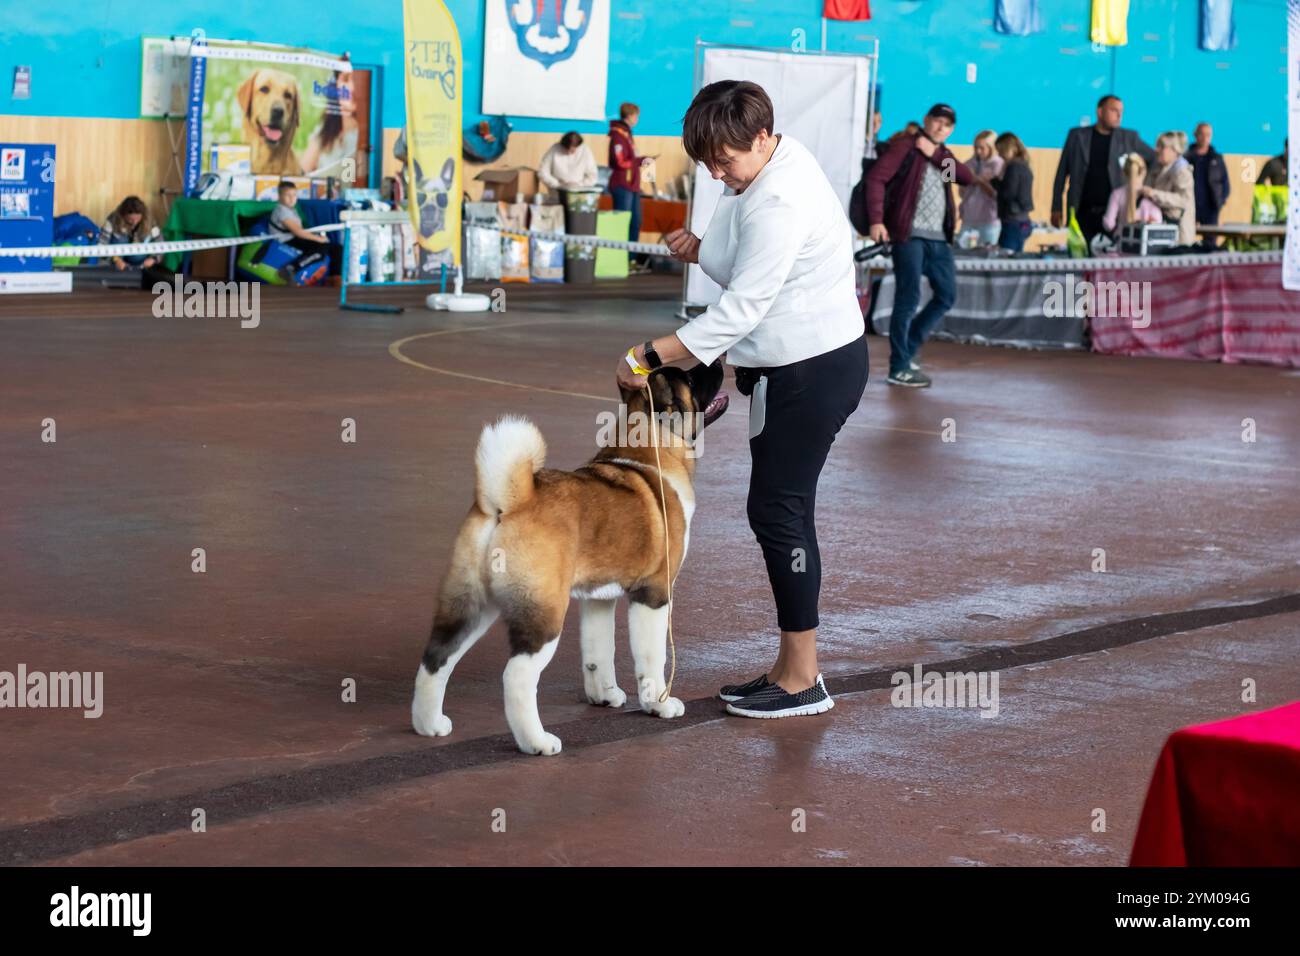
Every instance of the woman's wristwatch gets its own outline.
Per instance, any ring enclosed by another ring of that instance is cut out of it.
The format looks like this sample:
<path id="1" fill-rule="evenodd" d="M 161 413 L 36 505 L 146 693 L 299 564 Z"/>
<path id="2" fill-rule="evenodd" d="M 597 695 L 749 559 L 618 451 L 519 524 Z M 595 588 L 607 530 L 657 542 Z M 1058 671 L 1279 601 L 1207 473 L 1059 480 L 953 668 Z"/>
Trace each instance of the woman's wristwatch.
<path id="1" fill-rule="evenodd" d="M 643 347 L 644 359 L 646 366 L 652 371 L 661 368 L 663 363 L 660 357 L 654 347 L 653 340 L 645 342 Z"/>

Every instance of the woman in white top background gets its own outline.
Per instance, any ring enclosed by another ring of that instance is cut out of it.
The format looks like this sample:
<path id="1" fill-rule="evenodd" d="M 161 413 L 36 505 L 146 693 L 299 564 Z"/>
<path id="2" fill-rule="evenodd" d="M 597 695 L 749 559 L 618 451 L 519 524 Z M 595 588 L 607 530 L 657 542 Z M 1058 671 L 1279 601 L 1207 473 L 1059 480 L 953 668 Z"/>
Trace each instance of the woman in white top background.
<path id="1" fill-rule="evenodd" d="M 553 190 L 568 190 L 595 186 L 599 174 L 593 155 L 578 132 L 568 132 L 544 154 L 539 166 L 539 177 L 546 186 Z"/>
<path id="2" fill-rule="evenodd" d="M 680 229 L 664 237 L 676 259 L 697 264 L 723 289 L 719 301 L 674 334 L 633 347 L 633 355 L 642 368 L 714 362 L 723 352 L 737 369 L 737 386 L 750 397 L 751 478 L 747 506 L 749 521 L 763 552 L 777 608 L 780 645 L 775 664 L 760 678 L 721 688 L 729 712 L 743 716 L 778 717 L 822 713 L 833 706 L 816 663 L 816 635 L 821 569 L 813 516 L 818 477 L 837 432 L 862 399 L 868 371 L 864 323 L 856 295 L 851 229 L 841 202 L 811 152 L 788 136 L 775 134 L 772 102 L 760 85 L 743 81 L 721 81 L 700 89 L 683 119 L 683 145 L 688 155 L 727 187 L 702 238 Z M 642 389 L 646 381 L 620 356 L 617 376 L 622 386 Z"/>

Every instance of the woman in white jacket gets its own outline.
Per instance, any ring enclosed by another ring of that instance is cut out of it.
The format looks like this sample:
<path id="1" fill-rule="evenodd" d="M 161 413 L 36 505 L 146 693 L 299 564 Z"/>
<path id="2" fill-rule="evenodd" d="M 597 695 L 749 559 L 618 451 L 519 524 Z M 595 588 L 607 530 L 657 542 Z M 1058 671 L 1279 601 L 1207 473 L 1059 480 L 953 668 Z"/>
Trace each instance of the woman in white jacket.
<path id="1" fill-rule="evenodd" d="M 594 158 L 578 132 L 568 132 L 544 154 L 539 167 L 539 177 L 550 190 L 567 190 L 595 186 L 598 172 Z"/>
<path id="2" fill-rule="evenodd" d="M 636 346 L 619 361 L 618 378 L 623 387 L 643 388 L 647 379 L 631 366 L 652 370 L 666 364 L 686 366 L 711 363 L 724 353 L 737 370 L 737 384 L 750 397 L 751 478 L 748 499 L 748 519 L 762 549 L 776 605 L 780 644 L 776 662 L 764 676 L 720 690 L 730 713 L 758 718 L 821 714 L 833 706 L 816 663 L 816 634 L 821 571 L 814 519 L 817 481 L 835 435 L 862 399 L 868 368 L 864 323 L 856 295 L 851 229 L 840 201 L 811 152 L 787 135 L 773 135 L 773 106 L 763 88 L 751 82 L 721 81 L 699 91 L 682 122 L 685 152 L 727 187 L 702 239 L 680 229 L 664 237 L 677 260 L 696 263 L 724 289 L 718 302 L 677 332 Z"/>

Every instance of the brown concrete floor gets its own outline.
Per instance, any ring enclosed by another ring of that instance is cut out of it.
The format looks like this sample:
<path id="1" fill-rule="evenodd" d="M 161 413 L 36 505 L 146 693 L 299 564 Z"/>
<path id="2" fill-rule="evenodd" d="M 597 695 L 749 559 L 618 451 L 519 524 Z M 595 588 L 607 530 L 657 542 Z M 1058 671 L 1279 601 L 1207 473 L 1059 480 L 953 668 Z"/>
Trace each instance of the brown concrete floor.
<path id="1" fill-rule="evenodd" d="M 0 299 L 0 562 L 0 669 L 104 671 L 106 709 L 99 721 L 64 711 L 0 710 L 0 861 L 116 864 L 633 863 L 1123 864 L 1156 753 L 1172 729 L 1300 698 L 1299 605 L 1289 597 L 1248 620 L 1180 619 L 1149 640 L 1151 616 L 1247 604 L 1300 592 L 1300 376 L 1283 370 L 930 344 L 924 355 L 937 387 L 920 393 L 884 386 L 885 342 L 871 338 L 873 381 L 822 477 L 817 521 L 825 565 L 820 662 L 849 692 L 825 718 L 763 722 L 724 717 L 709 697 L 721 682 L 762 672 L 775 652 L 770 594 L 743 512 L 748 466 L 743 398 L 707 434 L 689 557 L 676 589 L 677 695 L 688 701 L 687 717 L 672 723 L 583 705 L 574 614 L 539 691 L 543 721 L 566 741 L 559 758 L 519 758 L 506 738 L 500 688 L 505 643 L 494 630 L 459 665 L 447 696 L 455 733 L 433 742 L 409 731 L 409 695 L 451 536 L 470 502 L 477 430 L 501 412 L 527 412 L 547 435 L 550 465 L 572 468 L 588 457 L 616 358 L 630 343 L 674 329 L 675 281 L 649 277 L 583 296 L 561 288 L 507 287 L 507 314 L 451 317 L 413 308 L 398 317 L 336 311 L 330 290 L 268 292 L 259 329 L 240 330 L 236 319 L 153 319 L 148 296 L 131 292 Z M 963 659 L 1000 647 L 1001 712 L 893 709 L 881 682 L 853 677 L 912 664 Z M 458 330 L 405 343 L 408 360 L 476 378 L 456 377 L 397 361 L 388 346 L 410 336 Z M 624 625 L 620 618 L 619 677 L 631 689 Z M 208 811 L 208 833 L 189 833 L 191 808 Z M 338 440 L 343 417 L 357 419 L 357 444 Z M 1244 677 L 1259 683 L 1258 704 L 1239 702 Z M 207 574 L 189 571 L 193 547 L 207 549 Z M 358 702 L 340 702 L 340 681 L 357 680 Z M 57 444 L 39 441 L 45 417 L 57 419 Z M 1095 547 L 1107 549 L 1108 574 L 1090 571 Z M 503 379 L 574 395 L 513 388 L 480 379 Z M 1240 441 L 1245 417 L 1256 419 L 1258 442 Z M 790 832 L 795 808 L 807 811 L 807 833 Z M 1107 832 L 1091 831 L 1093 809 L 1107 810 Z M 944 418 L 956 419 L 957 441 L 940 440 Z"/>

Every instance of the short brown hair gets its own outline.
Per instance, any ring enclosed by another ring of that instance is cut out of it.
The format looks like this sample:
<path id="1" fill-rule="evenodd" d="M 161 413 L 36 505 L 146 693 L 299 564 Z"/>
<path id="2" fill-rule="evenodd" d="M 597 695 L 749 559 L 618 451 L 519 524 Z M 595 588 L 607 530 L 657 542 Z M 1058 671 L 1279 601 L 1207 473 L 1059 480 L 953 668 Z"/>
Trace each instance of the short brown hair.
<path id="1" fill-rule="evenodd" d="M 640 113 L 640 109 L 637 104 L 629 102 L 625 102 L 620 105 L 619 114 L 621 119 L 625 119 L 632 115 Z"/>
<path id="2" fill-rule="evenodd" d="M 1011 132 L 1005 132 L 998 136 L 995 142 L 995 148 L 1001 157 L 1019 160 L 1026 163 L 1030 162 L 1030 156 L 1021 139 L 1015 134 Z"/>
<path id="3" fill-rule="evenodd" d="M 706 85 L 697 93 L 683 119 L 683 146 L 690 159 L 708 166 L 712 164 L 725 146 L 740 151 L 749 151 L 760 131 L 774 132 L 774 109 L 769 96 L 761 86 L 749 81 L 725 80 Z"/>

